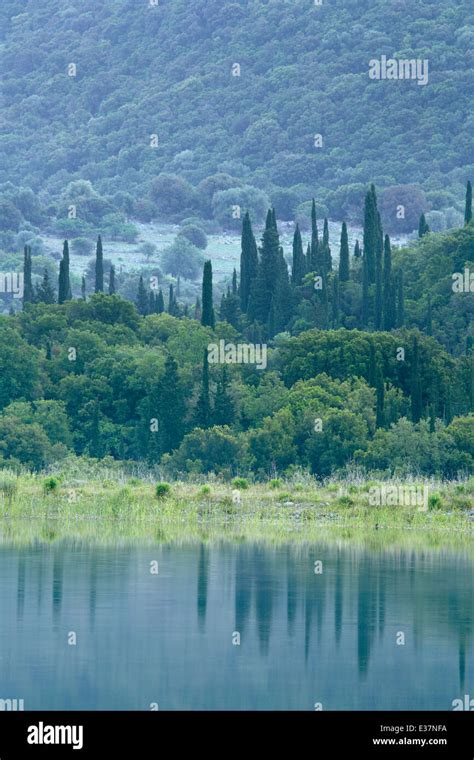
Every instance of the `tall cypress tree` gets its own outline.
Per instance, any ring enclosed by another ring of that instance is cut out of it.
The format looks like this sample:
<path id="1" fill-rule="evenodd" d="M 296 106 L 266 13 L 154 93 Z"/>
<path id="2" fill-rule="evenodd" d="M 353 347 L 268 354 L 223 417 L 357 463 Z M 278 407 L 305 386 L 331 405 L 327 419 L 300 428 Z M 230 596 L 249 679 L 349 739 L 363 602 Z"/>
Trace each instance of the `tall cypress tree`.
<path id="1" fill-rule="evenodd" d="M 393 299 L 392 264 L 391 245 L 388 233 L 384 239 L 383 264 L 383 329 L 389 331 L 395 326 L 395 319 Z"/>
<path id="2" fill-rule="evenodd" d="M 262 242 L 256 278 L 253 283 L 249 301 L 248 315 L 252 321 L 257 321 L 266 326 L 269 319 L 271 303 L 276 290 L 278 280 L 281 272 L 280 261 L 280 249 L 278 232 L 274 225 L 273 209 L 270 209 L 267 214 L 265 229 L 262 238 Z"/>
<path id="3" fill-rule="evenodd" d="M 212 262 L 209 260 L 204 263 L 202 290 L 202 306 L 201 325 L 208 326 L 214 329 L 215 325 L 215 317 L 213 303 L 213 292 L 212 269 Z"/>
<path id="4" fill-rule="evenodd" d="M 211 423 L 211 409 L 209 389 L 209 373 L 208 352 L 206 347 L 203 354 L 202 378 L 201 387 L 195 412 L 195 422 L 198 427 L 207 428 Z"/>
<path id="5" fill-rule="evenodd" d="M 397 273 L 397 297 L 396 320 L 396 325 L 399 329 L 404 326 L 405 319 L 404 306 L 404 281 L 403 270 L 400 268 Z"/>
<path id="6" fill-rule="evenodd" d="M 296 286 L 301 285 L 302 280 L 305 272 L 305 266 L 303 248 L 301 235 L 299 226 L 297 223 L 296 226 L 293 238 L 293 248 L 292 271 L 292 277 L 291 275 L 292 284 Z"/>
<path id="7" fill-rule="evenodd" d="M 364 255 L 367 259 L 367 263 L 369 284 L 375 282 L 375 264 L 377 240 L 379 235 L 377 212 L 377 204 L 375 188 L 372 184 L 370 189 L 367 193 L 365 198 L 364 215 L 364 222 L 363 241 Z"/>
<path id="8" fill-rule="evenodd" d="M 197 295 L 196 299 L 194 313 L 194 318 L 199 322 L 201 322 L 202 315 L 202 311 L 201 302 L 198 295 Z"/>
<path id="9" fill-rule="evenodd" d="M 360 247 L 359 242 L 357 239 L 354 248 L 354 257 L 358 259 L 359 258 L 361 257 L 361 251 Z"/>
<path id="10" fill-rule="evenodd" d="M 70 265 L 69 248 L 68 241 L 66 239 L 63 246 L 63 255 L 60 262 L 59 271 L 58 294 L 58 303 L 61 304 L 68 300 L 71 300 L 72 296 L 70 282 L 70 276 L 69 271 Z"/>
<path id="11" fill-rule="evenodd" d="M 411 383 L 411 414 L 413 423 L 418 423 L 422 415 L 422 395 L 420 369 L 418 340 L 415 335 L 413 342 L 412 362 Z"/>
<path id="12" fill-rule="evenodd" d="M 23 306 L 27 303 L 32 303 L 34 299 L 34 292 L 32 282 L 32 269 L 31 248 L 25 244 L 24 251 L 24 264 L 23 269 L 24 277 Z"/>
<path id="13" fill-rule="evenodd" d="M 86 301 L 86 280 L 84 276 L 82 276 L 81 281 L 81 296 L 83 301 Z"/>
<path id="14" fill-rule="evenodd" d="M 168 314 L 174 316 L 176 312 L 176 305 L 174 293 L 174 289 L 173 284 L 170 284 L 169 288 L 168 303 Z"/>
<path id="15" fill-rule="evenodd" d="M 148 309 L 147 313 L 152 314 L 156 313 L 156 300 L 157 298 L 155 293 L 154 290 L 150 289 L 148 296 Z"/>
<path id="16" fill-rule="evenodd" d="M 319 243 L 315 199 L 312 199 L 311 218 L 311 239 L 310 250 L 309 271 L 315 271 L 322 276 L 322 272 L 318 271 L 319 267 Z"/>
<path id="17" fill-rule="evenodd" d="M 422 213 L 419 220 L 418 235 L 419 238 L 421 238 L 430 231 L 430 229 L 426 221 L 426 219 L 424 213 Z"/>
<path id="18" fill-rule="evenodd" d="M 244 217 L 242 229 L 240 268 L 240 288 L 241 310 L 243 313 L 247 313 L 252 284 L 257 274 L 258 260 L 258 254 L 257 245 L 253 233 L 249 213 L 247 211 Z"/>
<path id="19" fill-rule="evenodd" d="M 229 382 L 226 365 L 223 365 L 217 380 L 213 414 L 213 425 L 232 425 L 235 417 L 235 410 L 233 401 L 229 391 Z"/>
<path id="20" fill-rule="evenodd" d="M 464 222 L 466 226 L 472 219 L 472 185 L 470 181 L 467 182 L 465 201 L 465 205 Z"/>
<path id="21" fill-rule="evenodd" d="M 156 302 L 156 313 L 160 314 L 164 312 L 165 308 L 164 303 L 164 299 L 162 290 L 160 287 L 158 294 Z"/>
<path id="22" fill-rule="evenodd" d="M 108 294 L 113 296 L 116 292 L 115 275 L 115 268 L 112 264 L 109 271 L 109 279 Z"/>
<path id="23" fill-rule="evenodd" d="M 144 285 L 143 276 L 140 275 L 138 287 L 137 298 L 136 303 L 138 312 L 145 317 L 148 313 L 149 303 L 148 295 L 146 289 Z"/>
<path id="24" fill-rule="evenodd" d="M 95 277 L 95 293 L 103 292 L 104 288 L 104 280 L 103 257 L 103 249 L 101 236 L 99 234 L 96 247 Z"/>
<path id="25" fill-rule="evenodd" d="M 349 249 L 347 227 L 345 220 L 342 224 L 340 247 L 339 268 L 339 280 L 342 282 L 348 281 L 350 276 L 349 269 Z"/>
<path id="26" fill-rule="evenodd" d="M 170 452 L 178 447 L 184 435 L 186 409 L 185 398 L 178 372 L 178 364 L 172 356 L 168 355 L 166 360 L 164 373 L 159 385 L 159 394 L 160 402 L 158 414 L 162 453 Z"/>
<path id="27" fill-rule="evenodd" d="M 372 340 L 369 345 L 369 352 L 368 375 L 367 380 L 369 385 L 372 387 L 376 387 L 377 367 L 376 355 L 375 346 Z"/>
<path id="28" fill-rule="evenodd" d="M 232 295 L 236 296 L 238 292 L 237 279 L 237 273 L 235 268 L 235 266 L 233 270 L 232 281 Z"/>

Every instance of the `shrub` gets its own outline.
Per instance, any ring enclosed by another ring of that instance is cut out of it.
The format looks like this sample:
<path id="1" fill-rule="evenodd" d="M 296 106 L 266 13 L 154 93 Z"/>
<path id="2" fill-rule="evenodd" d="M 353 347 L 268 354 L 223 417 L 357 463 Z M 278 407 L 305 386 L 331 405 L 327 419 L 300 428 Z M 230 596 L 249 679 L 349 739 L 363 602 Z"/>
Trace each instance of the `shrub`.
<path id="1" fill-rule="evenodd" d="M 276 478 L 269 481 L 269 487 L 272 489 L 277 489 L 281 487 L 282 483 L 281 479 Z"/>
<path id="2" fill-rule="evenodd" d="M 43 490 L 45 494 L 56 493 L 59 488 L 59 479 L 53 476 L 50 476 L 43 481 Z"/>
<path id="3" fill-rule="evenodd" d="M 155 492 L 156 498 L 161 500 L 167 498 L 171 493 L 171 485 L 165 482 L 161 482 L 156 485 Z"/>
<path id="4" fill-rule="evenodd" d="M 443 506 L 443 501 L 441 495 L 437 492 L 430 494 L 428 500 L 428 507 L 430 510 L 433 509 L 441 509 Z"/>
<path id="5" fill-rule="evenodd" d="M 208 485 L 204 485 L 200 490 L 200 494 L 203 495 L 210 495 L 211 493 L 211 489 Z"/>
<path id="6" fill-rule="evenodd" d="M 232 480 L 232 485 L 235 489 L 244 490 L 248 489 L 249 485 L 247 479 L 241 477 L 237 477 Z"/>

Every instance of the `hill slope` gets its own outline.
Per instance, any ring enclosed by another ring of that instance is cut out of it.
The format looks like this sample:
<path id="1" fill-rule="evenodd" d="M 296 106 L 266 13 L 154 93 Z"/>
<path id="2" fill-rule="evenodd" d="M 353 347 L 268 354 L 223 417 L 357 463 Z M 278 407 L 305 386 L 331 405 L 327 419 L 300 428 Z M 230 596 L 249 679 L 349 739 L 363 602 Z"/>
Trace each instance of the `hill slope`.
<path id="1" fill-rule="evenodd" d="M 472 78 L 474 27 L 470 22 L 470 0 L 422 0 L 325 0 L 320 8 L 305 0 L 239 0 L 159 0 L 159 7 L 148 7 L 149 0 L 41 0 L 4 0 L 0 9 L 2 90 L 1 150 L 4 157 L 0 183 L 9 181 L 44 192 L 45 199 L 59 195 L 71 179 L 88 178 L 101 193 L 112 197 L 117 190 L 129 191 L 135 199 L 148 191 L 149 181 L 161 172 L 175 173 L 194 184 L 219 171 L 269 191 L 275 186 L 295 187 L 303 198 L 310 190 L 324 200 L 327 192 L 343 185 L 373 181 L 381 188 L 400 183 L 420 183 L 426 191 L 438 191 L 435 207 L 453 205 L 447 189 L 462 197 L 461 186 L 473 171 L 472 136 L 474 115 L 468 111 L 473 89 Z M 380 56 L 429 59 L 429 84 L 420 87 L 416 81 L 373 81 L 368 77 L 369 61 Z M 323 135 L 323 148 L 314 148 L 314 134 Z M 158 134 L 158 148 L 150 148 L 151 134 Z"/>

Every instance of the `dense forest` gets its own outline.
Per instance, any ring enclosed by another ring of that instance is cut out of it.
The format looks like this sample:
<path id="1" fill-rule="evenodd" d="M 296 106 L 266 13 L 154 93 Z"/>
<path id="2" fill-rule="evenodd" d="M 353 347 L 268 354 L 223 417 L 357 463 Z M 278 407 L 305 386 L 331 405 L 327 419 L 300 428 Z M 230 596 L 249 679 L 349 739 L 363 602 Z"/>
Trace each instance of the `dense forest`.
<path id="1" fill-rule="evenodd" d="M 359 222 L 367 182 L 374 181 L 379 189 L 379 207 L 386 232 L 413 232 L 423 212 L 432 230 L 439 231 L 462 223 L 461 189 L 474 170 L 471 140 L 473 118 L 471 110 L 474 29 L 470 1 L 344 0 L 316 3 L 311 0 L 192 0 L 68 0 L 67 4 L 56 0 L 3 0 L 0 8 L 2 91 L 0 194 L 0 248 L 14 250 L 13 235 L 20 231 L 46 229 L 73 239 L 101 232 L 124 240 L 135 239 L 134 220 L 203 218 L 231 228 L 239 225 L 230 212 L 235 203 L 251 211 L 254 223 L 262 224 L 269 204 L 277 209 L 281 220 L 304 216 L 307 199 L 315 196 L 318 216 Z M 369 61 L 382 55 L 429 60 L 429 86 L 420 86 L 414 81 L 373 81 L 368 77 Z M 397 203 L 410 210 L 404 219 L 395 215 Z"/>
<path id="2" fill-rule="evenodd" d="M 104 244 L 100 236 L 96 245 L 94 294 L 71 297 L 68 241 L 64 243 L 57 281 L 51 281 L 47 269 L 42 279 L 33 283 L 30 250 L 25 245 L 23 309 L 0 320 L 0 451 L 5 465 L 40 468 L 73 454 L 149 463 L 173 475 L 217 473 L 225 477 L 240 473 L 261 477 L 307 469 L 319 477 L 352 471 L 453 476 L 472 471 L 474 463 L 474 363 L 472 314 L 474 305 L 474 223 L 472 219 L 472 189 L 467 184 L 464 226 L 447 234 L 431 233 L 421 217 L 418 243 L 393 253 L 389 235 L 383 233 L 375 186 L 367 190 L 364 207 L 363 246 L 349 251 L 346 226 L 342 224 L 340 249 L 334 257 L 327 239 L 327 223 L 319 224 L 313 202 L 308 242 L 295 226 L 291 267 L 287 266 L 280 243 L 275 210 L 270 209 L 258 244 L 249 214 L 243 218 L 240 272 L 235 271 L 219 304 L 215 304 L 211 261 L 204 262 L 201 297 L 194 305 L 184 302 L 172 284 L 165 294 L 157 283 L 138 278 L 135 304 L 115 294 L 115 269 L 104 269 Z M 259 348 L 260 362 L 236 355 L 239 346 Z M 225 353 L 211 361 L 211 354 L 219 345 Z"/>

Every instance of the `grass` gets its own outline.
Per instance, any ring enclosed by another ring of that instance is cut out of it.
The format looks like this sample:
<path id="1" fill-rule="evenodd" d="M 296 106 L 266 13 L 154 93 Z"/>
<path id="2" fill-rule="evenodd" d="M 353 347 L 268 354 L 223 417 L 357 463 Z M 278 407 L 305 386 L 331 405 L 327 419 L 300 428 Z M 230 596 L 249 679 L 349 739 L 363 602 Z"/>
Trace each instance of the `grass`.
<path id="1" fill-rule="evenodd" d="M 421 512 L 417 506 L 369 506 L 370 482 L 347 483 L 335 481 L 320 485 L 310 478 L 298 483 L 280 480 L 262 484 L 247 484 L 235 500 L 235 482 L 226 484 L 213 480 L 207 484 L 176 481 L 158 489 L 163 498 L 157 497 L 157 484 L 148 477 L 126 477 L 124 473 L 108 470 L 89 478 L 79 471 L 48 476 L 27 474 L 16 477 L 8 473 L 3 478 L 8 487 L 0 490 L 0 536 L 7 540 L 56 540 L 61 538 L 102 539 L 136 538 L 158 540 L 213 540 L 312 541 L 321 540 L 323 536 L 382 544 L 459 545 L 471 542 L 474 534 L 474 517 L 470 512 L 474 504 L 474 480 L 430 483 L 429 509 Z"/>

